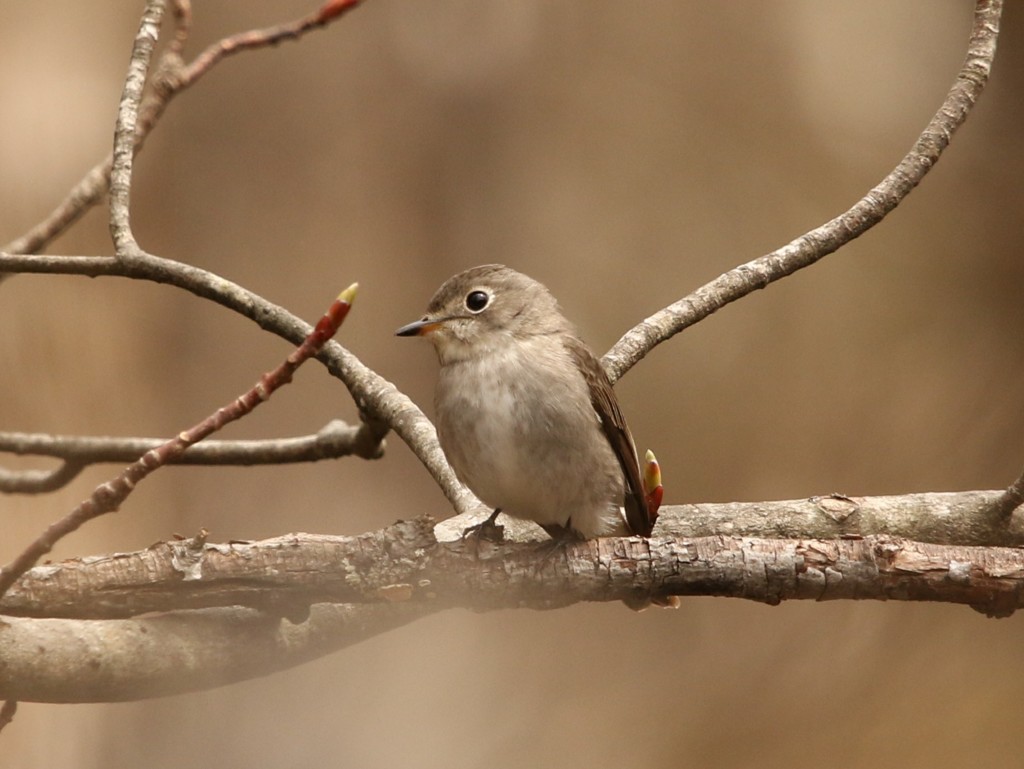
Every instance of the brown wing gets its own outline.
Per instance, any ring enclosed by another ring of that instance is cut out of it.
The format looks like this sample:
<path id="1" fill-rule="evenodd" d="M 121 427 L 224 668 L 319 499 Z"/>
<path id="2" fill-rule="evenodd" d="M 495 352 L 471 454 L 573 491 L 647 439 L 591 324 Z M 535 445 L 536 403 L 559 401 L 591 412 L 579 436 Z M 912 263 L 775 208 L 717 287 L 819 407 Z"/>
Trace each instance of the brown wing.
<path id="1" fill-rule="evenodd" d="M 622 468 L 625 482 L 625 493 L 624 504 L 627 524 L 632 534 L 649 537 L 653 527 L 648 512 L 635 445 L 620 409 L 610 381 L 601 363 L 581 340 L 571 336 L 566 346 L 585 378 L 590 394 L 591 402 L 599 418 L 602 429 Z"/>

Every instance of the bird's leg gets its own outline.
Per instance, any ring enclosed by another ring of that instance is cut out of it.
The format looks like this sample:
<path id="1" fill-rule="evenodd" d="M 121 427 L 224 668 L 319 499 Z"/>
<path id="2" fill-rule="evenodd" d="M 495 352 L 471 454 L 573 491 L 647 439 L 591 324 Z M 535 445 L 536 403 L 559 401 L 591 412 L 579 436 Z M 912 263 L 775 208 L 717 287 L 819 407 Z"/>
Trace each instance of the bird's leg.
<path id="1" fill-rule="evenodd" d="M 501 508 L 495 508 L 491 515 L 483 522 L 467 527 L 460 536 L 464 541 L 467 537 L 472 536 L 492 542 L 502 542 L 504 527 L 496 524 L 496 518 L 501 512 Z"/>

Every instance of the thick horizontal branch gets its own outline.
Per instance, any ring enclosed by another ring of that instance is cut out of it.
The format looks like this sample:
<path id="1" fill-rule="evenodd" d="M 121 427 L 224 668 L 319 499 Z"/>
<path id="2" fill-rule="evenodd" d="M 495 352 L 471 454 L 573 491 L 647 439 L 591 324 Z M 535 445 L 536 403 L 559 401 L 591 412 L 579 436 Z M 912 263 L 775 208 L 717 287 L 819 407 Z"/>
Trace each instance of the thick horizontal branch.
<path id="1" fill-rule="evenodd" d="M 745 503 L 693 504 L 662 508 L 656 533 L 661 536 L 710 536 L 725 534 L 779 538 L 809 537 L 827 539 L 860 536 L 885 535 L 937 544 L 1016 547 L 1024 546 L 1024 528 L 1021 521 L 1002 516 L 999 503 L 1004 491 L 970 491 L 966 492 L 926 493 L 892 496 L 854 497 L 836 494 L 812 497 L 804 500 Z"/>
<path id="2" fill-rule="evenodd" d="M 437 541 L 432 521 L 420 518 L 352 538 L 295 534 L 261 542 L 212 545 L 197 541 L 159 544 L 145 551 L 73 560 L 31 569 L 0 603 L 7 617 L 0 621 L 0 697 L 49 702 L 120 701 L 209 688 L 287 668 L 442 609 L 558 608 L 582 601 L 623 601 L 635 606 L 656 595 L 737 597 L 772 604 L 795 599 L 829 600 L 848 599 L 933 601 L 965 604 L 990 616 L 1008 616 L 1024 603 L 1024 549 L 932 544 L 883 535 L 839 539 L 685 535 L 591 540 L 555 549 L 535 542 Z M 669 512 L 697 513 L 696 529 L 705 528 L 728 509 L 737 514 L 731 523 L 754 520 L 773 505 L 679 506 Z M 999 492 L 969 492 L 962 495 L 911 495 L 915 505 L 931 498 L 936 516 L 997 500 Z M 900 498 L 863 498 L 856 503 L 876 516 Z M 812 506 L 794 514 L 831 516 L 825 499 L 795 504 Z M 220 605 L 128 619 L 131 614 Z"/>
<path id="3" fill-rule="evenodd" d="M 1024 553 L 1018 549 L 939 546 L 884 537 L 849 540 L 773 540 L 733 537 L 707 537 L 687 539 L 603 539 L 577 543 L 553 554 L 549 548 L 518 544 L 494 547 L 485 554 L 471 553 L 465 544 L 436 546 L 400 568 L 405 575 L 413 564 L 418 567 L 415 577 L 377 587 L 377 604 L 308 606 L 301 618 L 288 619 L 277 612 L 232 608 L 179 612 L 138 619 L 88 620 L 6 618 L 0 625 L 0 697 L 45 702 L 122 701 L 214 687 L 284 669 L 373 636 L 436 610 L 463 605 L 479 610 L 499 608 L 556 608 L 579 601 L 625 600 L 634 604 L 654 586 L 660 594 L 734 596 L 772 604 L 791 599 L 860 599 L 943 601 L 967 604 L 991 616 L 1007 616 L 1020 606 L 1024 571 Z"/>
<path id="4" fill-rule="evenodd" d="M 1002 504 L 1006 491 L 968 491 L 861 497 L 832 494 L 797 500 L 669 505 L 661 506 L 654 535 L 661 537 L 744 536 L 784 539 L 806 537 L 824 539 L 886 535 L 937 544 L 1016 547 L 1024 545 L 1024 522 L 1003 512 Z M 443 542 L 457 539 L 465 528 L 477 522 L 479 515 L 467 514 L 447 519 L 436 526 L 437 535 Z M 502 517 L 498 521 L 504 524 L 516 541 L 547 538 L 536 526 Z"/>
<path id="5" fill-rule="evenodd" d="M 460 542 L 449 521 L 435 529 L 429 519 L 418 519 L 354 537 L 294 534 L 263 541 L 222 544 L 187 541 L 161 543 L 143 551 L 73 559 L 32 569 L 18 581 L 0 602 L 0 613 L 19 616 L 81 618 L 131 617 L 147 612 L 245 605 L 300 619 L 312 602 L 363 603 L 420 600 L 443 606 L 471 606 L 484 609 L 517 606 L 546 607 L 584 601 L 631 600 L 641 596 L 666 594 L 752 597 L 769 602 L 810 596 L 805 592 L 751 595 L 738 589 L 760 578 L 747 572 L 749 565 L 737 560 L 712 583 L 695 576 L 691 549 L 729 551 L 754 545 L 780 552 L 816 540 L 815 549 L 854 546 L 823 543 L 866 541 L 899 548 L 928 548 L 940 562 L 1001 563 L 1002 575 L 1011 574 L 1024 553 L 1017 549 L 978 546 L 987 531 L 996 542 L 1020 544 L 1022 534 L 1001 534 L 996 527 L 991 506 L 1000 491 L 857 498 L 827 497 L 791 502 L 688 505 L 664 508 L 653 539 L 611 539 L 574 545 L 552 557 L 548 543 L 513 541 L 500 545 Z M 854 591 L 834 597 L 894 598 L 876 565 L 872 573 L 850 572 L 848 579 L 865 580 Z M 983 605 L 995 595 L 975 585 L 978 593 L 931 591 L 905 593 L 906 597 Z M 1006 583 L 992 583 L 997 593 L 1016 588 L 1017 577 Z M 914 532 L 938 540 L 926 545 L 908 538 Z M 615 551 L 613 574 L 606 559 Z M 850 552 L 846 559 L 864 559 Z"/>
<path id="6" fill-rule="evenodd" d="M 150 612 L 238 605 L 264 609 L 300 620 L 311 603 L 369 603 L 387 599 L 390 584 L 412 581 L 415 573 L 423 568 L 425 553 L 436 544 L 431 525 L 420 519 L 353 537 L 306 534 L 291 534 L 257 542 L 207 543 L 199 539 L 158 543 L 143 551 L 70 559 L 60 563 L 33 567 L 0 600 L 0 614 L 22 616 L 80 618 L 126 618 Z"/>

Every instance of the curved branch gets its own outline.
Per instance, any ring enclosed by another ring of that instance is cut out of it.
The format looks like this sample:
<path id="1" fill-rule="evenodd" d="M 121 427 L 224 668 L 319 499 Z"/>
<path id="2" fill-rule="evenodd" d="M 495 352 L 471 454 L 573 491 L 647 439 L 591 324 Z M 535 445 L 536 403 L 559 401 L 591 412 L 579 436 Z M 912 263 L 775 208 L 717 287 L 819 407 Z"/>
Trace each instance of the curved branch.
<path id="1" fill-rule="evenodd" d="M 0 467 L 0 492 L 5 493 L 36 494 L 52 492 L 65 486 L 77 477 L 88 463 L 65 461 L 51 470 L 38 470 L 14 471 Z"/>
<path id="2" fill-rule="evenodd" d="M 774 251 L 733 269 L 644 320 L 628 331 L 602 359 L 611 380 L 615 382 L 656 346 L 732 302 L 815 263 L 876 225 L 914 189 L 939 159 L 955 131 L 963 123 L 987 82 L 995 53 L 1003 0 L 978 0 L 965 62 L 945 100 L 908 153 L 891 173 L 846 212 Z"/>

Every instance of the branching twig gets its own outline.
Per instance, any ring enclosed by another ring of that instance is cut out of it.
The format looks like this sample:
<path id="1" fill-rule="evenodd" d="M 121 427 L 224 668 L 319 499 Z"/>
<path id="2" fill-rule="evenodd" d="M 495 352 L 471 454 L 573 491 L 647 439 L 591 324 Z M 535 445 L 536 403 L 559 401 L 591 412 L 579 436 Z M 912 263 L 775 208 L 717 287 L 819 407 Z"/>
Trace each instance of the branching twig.
<path id="1" fill-rule="evenodd" d="M 180 77 L 174 81 L 190 84 L 199 78 L 225 57 L 248 50 L 263 48 L 276 45 L 285 40 L 295 40 L 311 30 L 321 27 L 343 15 L 361 4 L 362 0 L 329 0 L 315 12 L 297 20 L 267 28 L 239 33 L 224 38 L 209 46 L 195 58 L 189 66 L 182 69 Z"/>
<path id="2" fill-rule="evenodd" d="M 987 82 L 995 53 L 1003 0 L 978 0 L 966 59 L 946 99 L 903 160 L 882 181 L 846 212 L 772 252 L 733 269 L 644 320 L 628 331 L 602 359 L 613 383 L 656 346 L 728 304 L 816 262 L 865 232 L 878 223 L 908 195 L 939 159 L 956 129 L 963 123 Z"/>
<path id="3" fill-rule="evenodd" d="M 133 140 L 136 151 L 140 148 L 172 99 L 181 92 L 196 83 L 218 63 L 231 54 L 274 46 L 284 40 L 298 39 L 308 32 L 324 26 L 360 4 L 361 0 L 330 0 L 314 13 L 295 21 L 260 30 L 253 30 L 229 36 L 210 45 L 188 64 L 182 64 L 181 59 L 191 28 L 191 10 L 187 0 L 178 0 L 173 7 L 176 25 L 175 34 L 158 64 L 155 88 L 147 97 L 139 111 L 138 123 Z M 44 248 L 103 198 L 109 188 L 113 157 L 112 153 L 90 169 L 51 213 L 24 235 L 10 242 L 0 250 L 14 254 L 32 254 Z"/>
<path id="4" fill-rule="evenodd" d="M 138 483 L 155 470 L 180 456 L 190 446 L 230 423 L 249 413 L 281 386 L 288 383 L 299 366 L 315 354 L 335 333 L 349 311 L 356 288 L 354 284 L 339 295 L 308 337 L 275 369 L 267 373 L 249 390 L 199 423 L 158 448 L 148 452 L 130 465 L 116 478 L 97 487 L 91 496 L 61 519 L 53 523 L 12 561 L 0 569 L 0 596 L 62 538 L 95 517 L 116 510 Z"/>
<path id="5" fill-rule="evenodd" d="M 120 101 L 114 135 L 113 160 L 110 175 L 110 230 L 116 253 L 120 259 L 135 259 L 141 252 L 131 230 L 129 203 L 133 160 L 138 132 L 138 120 L 150 64 L 157 39 L 165 4 L 164 0 L 148 0 L 132 50 L 131 58 Z M 194 81 L 224 57 L 244 50 L 272 46 L 286 39 L 296 39 L 308 30 L 322 26 L 358 5 L 361 0 L 330 0 L 317 11 L 295 22 L 261 30 L 255 30 L 227 37 L 205 50 L 175 81 L 178 91 L 187 80 Z"/>
<path id="6" fill-rule="evenodd" d="M 259 440 L 208 440 L 189 448 L 172 463 L 180 465 L 255 465 L 311 462 L 353 455 L 368 459 L 378 459 L 383 455 L 384 446 L 372 428 L 365 424 L 356 427 L 339 420 L 332 420 L 315 434 L 300 437 Z M 123 463 L 135 461 L 145 453 L 160 446 L 167 439 L 155 438 L 118 438 L 0 432 L 0 451 L 21 455 L 49 456 L 65 460 L 60 467 L 50 471 L 35 470 L 16 472 L 0 468 L 0 493 L 40 493 L 52 491 L 68 483 L 88 464 L 114 462 Z"/>

